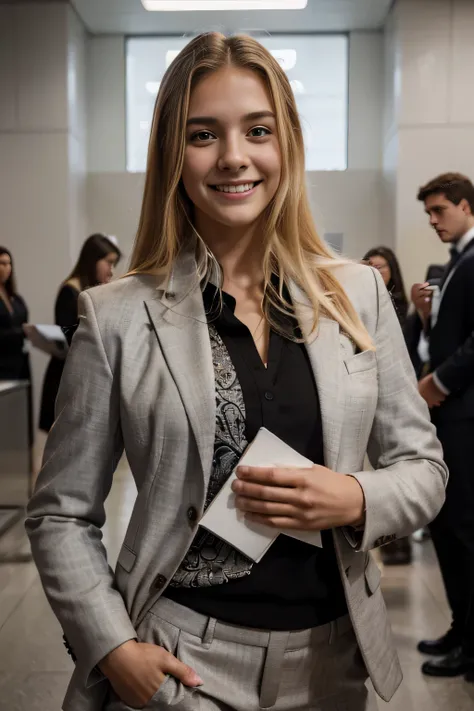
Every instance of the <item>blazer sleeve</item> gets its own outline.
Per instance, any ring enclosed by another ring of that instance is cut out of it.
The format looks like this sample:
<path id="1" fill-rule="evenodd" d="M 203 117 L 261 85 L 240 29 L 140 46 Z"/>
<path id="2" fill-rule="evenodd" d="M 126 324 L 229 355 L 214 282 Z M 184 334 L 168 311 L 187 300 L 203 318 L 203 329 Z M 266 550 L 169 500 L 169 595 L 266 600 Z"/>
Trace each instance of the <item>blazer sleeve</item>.
<path id="1" fill-rule="evenodd" d="M 377 323 L 374 337 L 378 370 L 378 401 L 368 446 L 368 457 L 375 471 L 364 471 L 353 474 L 360 484 L 364 492 L 366 505 L 366 518 L 364 530 L 355 539 L 358 549 L 368 551 L 396 539 L 404 537 L 433 520 L 444 503 L 448 472 L 443 460 L 442 449 L 429 418 L 429 412 L 426 404 L 419 394 L 414 371 L 407 352 L 402 332 L 385 286 L 379 274 L 373 271 L 376 282 Z"/>
<path id="2" fill-rule="evenodd" d="M 109 652 L 136 636 L 122 597 L 114 587 L 114 575 L 108 564 L 101 531 L 105 518 L 104 502 L 110 490 L 115 469 L 123 451 L 119 412 L 118 376 L 112 370 L 107 359 L 91 297 L 85 292 L 80 296 L 79 305 L 80 326 L 73 340 L 62 378 L 57 403 L 58 418 L 48 438 L 41 472 L 27 510 L 26 528 L 45 592 L 77 659 L 77 672 L 87 687 L 104 678 L 94 668 Z"/>

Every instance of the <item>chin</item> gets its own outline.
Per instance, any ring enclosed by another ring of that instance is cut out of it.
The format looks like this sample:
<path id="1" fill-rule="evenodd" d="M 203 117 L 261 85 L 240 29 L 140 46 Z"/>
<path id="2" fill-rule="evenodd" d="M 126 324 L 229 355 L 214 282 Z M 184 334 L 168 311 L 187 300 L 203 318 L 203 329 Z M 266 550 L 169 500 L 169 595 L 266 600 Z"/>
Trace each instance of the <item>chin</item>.
<path id="1" fill-rule="evenodd" d="M 208 216 L 215 222 L 230 228 L 239 228 L 243 229 L 251 227 L 259 218 L 262 213 L 260 211 L 253 214 L 241 215 L 232 215 L 227 213 L 212 214 L 208 213 Z"/>

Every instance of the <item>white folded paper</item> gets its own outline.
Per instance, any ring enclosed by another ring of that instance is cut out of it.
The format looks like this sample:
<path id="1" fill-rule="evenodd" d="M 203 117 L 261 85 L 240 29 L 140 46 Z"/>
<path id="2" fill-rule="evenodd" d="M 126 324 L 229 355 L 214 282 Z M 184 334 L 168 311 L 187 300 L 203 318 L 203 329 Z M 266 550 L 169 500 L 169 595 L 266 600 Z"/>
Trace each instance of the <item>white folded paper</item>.
<path id="1" fill-rule="evenodd" d="M 41 336 L 47 340 L 57 342 L 66 343 L 66 338 L 60 326 L 56 325 L 42 324 L 35 324 L 35 327 Z"/>
<path id="2" fill-rule="evenodd" d="M 227 542 L 256 562 L 260 560 L 280 533 L 267 526 L 250 522 L 246 519 L 245 514 L 235 508 L 235 496 L 231 488 L 232 483 L 236 477 L 235 469 L 202 517 L 200 525 Z M 269 467 L 307 468 L 314 466 L 312 462 L 298 453 L 265 428 L 261 428 L 236 466 Z M 319 531 L 283 531 L 284 534 L 301 541 L 317 546 L 322 547 L 321 535 Z"/>
<path id="3" fill-rule="evenodd" d="M 43 325 L 25 324 L 23 327 L 24 332 L 30 343 L 36 348 L 46 353 L 59 359 L 65 359 L 68 350 L 68 346 L 66 338 L 61 328 L 56 325 Z"/>

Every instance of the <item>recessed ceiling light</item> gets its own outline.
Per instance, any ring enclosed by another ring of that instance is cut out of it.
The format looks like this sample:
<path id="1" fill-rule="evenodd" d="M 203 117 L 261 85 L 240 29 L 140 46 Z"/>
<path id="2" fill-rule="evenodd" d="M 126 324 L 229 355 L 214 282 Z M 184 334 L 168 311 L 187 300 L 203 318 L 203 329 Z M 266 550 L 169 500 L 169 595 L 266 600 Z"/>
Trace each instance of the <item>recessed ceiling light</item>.
<path id="1" fill-rule="evenodd" d="M 307 4 L 307 0 L 141 0 L 142 4 L 147 11 L 202 11 L 255 10 L 278 10 L 301 9 L 305 8 Z"/>

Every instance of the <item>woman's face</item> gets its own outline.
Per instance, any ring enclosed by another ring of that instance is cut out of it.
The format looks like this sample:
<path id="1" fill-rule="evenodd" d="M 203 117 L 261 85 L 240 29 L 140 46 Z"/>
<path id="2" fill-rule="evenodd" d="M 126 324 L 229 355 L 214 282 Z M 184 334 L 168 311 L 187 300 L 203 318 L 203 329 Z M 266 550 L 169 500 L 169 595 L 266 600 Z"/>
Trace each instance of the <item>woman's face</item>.
<path id="1" fill-rule="evenodd" d="M 5 285 L 11 275 L 12 271 L 12 267 L 11 258 L 5 253 L 0 254 L 0 285 Z"/>
<path id="2" fill-rule="evenodd" d="M 281 168 L 280 151 L 273 106 L 262 78 L 250 70 L 228 67 L 209 75 L 199 82 L 191 95 L 186 133 L 186 145 L 182 179 L 187 194 L 195 206 L 196 224 L 205 237 L 206 231 L 218 229 L 223 226 L 230 228 L 245 228 L 254 224 L 273 198 L 280 182 Z"/>
<path id="3" fill-rule="evenodd" d="M 96 263 L 96 272 L 97 280 L 99 284 L 104 284 L 110 282 L 113 276 L 113 272 L 115 267 L 117 263 L 117 253 L 111 252 L 102 259 Z"/>
<path id="4" fill-rule="evenodd" d="M 391 270 L 389 265 L 387 261 L 384 257 L 378 255 L 369 258 L 369 265 L 377 269 L 380 273 L 386 286 L 388 285 L 391 279 Z"/>

